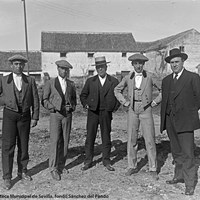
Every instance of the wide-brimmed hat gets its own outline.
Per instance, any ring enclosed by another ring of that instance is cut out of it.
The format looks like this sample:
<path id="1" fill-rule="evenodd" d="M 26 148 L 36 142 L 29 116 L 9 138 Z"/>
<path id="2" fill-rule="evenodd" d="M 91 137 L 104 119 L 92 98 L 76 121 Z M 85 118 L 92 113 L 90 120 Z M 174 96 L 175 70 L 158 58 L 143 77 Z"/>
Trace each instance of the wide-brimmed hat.
<path id="1" fill-rule="evenodd" d="M 111 62 L 107 62 L 105 56 L 100 56 L 102 57 L 96 57 L 95 60 L 95 64 L 91 65 L 94 66 L 98 66 L 103 65 Z"/>
<path id="2" fill-rule="evenodd" d="M 23 61 L 21 62 L 27 63 L 28 61 L 25 57 L 19 54 L 16 54 L 8 58 L 8 61 L 12 62 L 15 61 Z"/>
<path id="3" fill-rule="evenodd" d="M 59 67 L 69 68 L 72 69 L 73 68 L 71 64 L 65 60 L 59 60 L 54 63 Z"/>
<path id="4" fill-rule="evenodd" d="M 142 54 L 138 53 L 137 53 L 133 55 L 132 55 L 127 59 L 130 61 L 141 61 L 145 62 L 149 60 L 147 57 Z"/>
<path id="5" fill-rule="evenodd" d="M 182 59 L 187 60 L 188 56 L 188 55 L 182 52 L 181 51 L 180 49 L 176 48 L 173 49 L 169 51 L 169 56 L 166 57 L 165 60 L 167 63 L 170 63 L 170 61 L 172 58 L 179 57 L 184 58 Z"/>

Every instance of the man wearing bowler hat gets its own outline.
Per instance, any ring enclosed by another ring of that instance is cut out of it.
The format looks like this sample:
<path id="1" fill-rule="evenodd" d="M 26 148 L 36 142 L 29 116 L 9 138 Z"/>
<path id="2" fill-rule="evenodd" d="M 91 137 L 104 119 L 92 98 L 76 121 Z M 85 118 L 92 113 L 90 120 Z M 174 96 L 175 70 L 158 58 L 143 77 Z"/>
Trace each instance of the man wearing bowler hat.
<path id="1" fill-rule="evenodd" d="M 98 126 L 99 124 L 100 126 L 102 142 L 102 154 L 103 154 L 102 158 L 103 164 L 110 172 L 115 170 L 111 165 L 110 155 L 111 149 L 111 136 L 110 134 L 111 130 L 112 112 L 117 110 L 119 106 L 119 102 L 117 100 L 114 95 L 114 87 L 118 84 L 118 80 L 106 73 L 107 69 L 107 63 L 105 57 L 101 56 L 95 58 L 95 63 L 97 74 L 95 77 L 88 78 L 82 90 L 80 97 L 81 102 L 84 108 L 88 109 L 87 124 L 87 133 L 85 145 L 85 152 L 86 156 L 84 164 L 81 170 L 86 170 L 90 168 L 92 164 L 94 153 L 94 144 L 96 137 Z"/>
<path id="2" fill-rule="evenodd" d="M 69 70 L 72 69 L 72 65 L 65 60 L 59 60 L 54 63 L 57 65 L 58 75 L 57 77 L 46 82 L 43 93 L 42 104 L 46 109 L 50 111 L 50 148 L 49 167 L 52 178 L 57 181 L 61 181 L 61 174 L 65 172 L 68 173 L 65 167 L 66 158 L 68 150 L 68 146 L 70 138 L 71 127 L 72 121 L 72 112 L 75 110 L 77 102 L 76 99 L 76 90 L 74 82 L 68 79 L 69 75 Z"/>
<path id="3" fill-rule="evenodd" d="M 26 58 L 21 55 L 17 54 L 8 59 L 11 65 L 12 73 L 6 76 L 2 77 L 0 84 L 0 105 L 4 107 L 3 113 L 2 136 L 2 164 L 3 170 L 4 188 L 8 190 L 10 189 L 12 185 L 11 183 L 13 164 L 14 154 L 16 143 L 18 148 L 17 157 L 18 173 L 18 177 L 23 180 L 29 181 L 33 179 L 27 174 L 27 167 L 29 159 L 28 148 L 30 128 L 36 126 L 39 118 L 39 99 L 36 84 L 34 79 L 30 77 L 25 75 L 23 72 L 25 65 L 28 61 Z"/>
<path id="4" fill-rule="evenodd" d="M 167 180 L 166 183 L 168 184 L 185 183 L 186 188 L 185 191 L 185 195 L 193 195 L 195 186 L 197 182 L 197 177 L 195 165 L 194 150 L 194 130 L 199 129 L 200 127 L 200 122 L 198 114 L 198 110 L 200 109 L 200 78 L 198 74 L 191 72 L 187 71 L 184 67 L 184 63 L 188 56 L 186 53 L 181 52 L 179 48 L 175 48 L 169 51 L 169 56 L 165 57 L 165 61 L 171 65 L 172 73 L 163 79 L 162 84 L 162 92 L 161 115 L 161 132 L 166 130 L 170 141 L 171 150 L 173 158 L 175 165 L 174 176 L 172 180 Z"/>
<path id="5" fill-rule="evenodd" d="M 158 95 L 158 97 L 152 101 L 153 82 L 151 74 L 143 69 L 144 65 L 148 60 L 148 58 L 142 54 L 138 53 L 129 57 L 128 60 L 131 61 L 134 71 L 125 76 L 120 83 L 116 86 L 114 91 L 116 96 L 119 101 L 123 106 L 128 107 L 128 122 L 127 127 L 128 137 L 127 150 L 128 164 L 128 168 L 125 175 L 129 176 L 138 172 L 139 170 L 137 164 L 137 151 L 138 145 L 137 141 L 140 123 L 141 125 L 142 134 L 144 138 L 148 157 L 149 170 L 150 174 L 154 180 L 158 180 L 157 169 L 156 153 L 155 138 L 155 131 L 152 112 L 152 107 L 156 106 L 161 100 L 161 95 Z M 128 88 L 128 94 L 126 99 L 123 92 L 126 87 Z"/>

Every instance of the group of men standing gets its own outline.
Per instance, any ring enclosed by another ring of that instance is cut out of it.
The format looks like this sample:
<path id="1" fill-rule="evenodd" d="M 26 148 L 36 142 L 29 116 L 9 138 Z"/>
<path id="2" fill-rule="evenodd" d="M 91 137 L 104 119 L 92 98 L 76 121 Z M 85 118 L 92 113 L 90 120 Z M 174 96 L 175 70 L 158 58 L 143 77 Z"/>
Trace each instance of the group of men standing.
<path id="1" fill-rule="evenodd" d="M 134 70 L 124 77 L 120 83 L 117 79 L 107 73 L 108 62 L 104 56 L 95 58 L 96 76 L 88 78 L 80 94 L 80 99 L 83 106 L 87 111 L 87 134 L 85 144 L 85 159 L 84 164 L 81 170 L 85 171 L 92 167 L 94 152 L 94 144 L 97 134 L 98 126 L 100 126 L 102 142 L 102 161 L 107 170 L 111 171 L 115 171 L 110 159 L 111 147 L 111 131 L 112 113 L 116 111 L 121 104 L 128 108 L 127 117 L 127 129 L 128 137 L 127 148 L 128 166 L 125 175 L 129 176 L 138 172 L 137 159 L 137 150 L 138 146 L 137 141 L 139 128 L 141 124 L 141 131 L 145 141 L 148 159 L 149 172 L 154 180 L 158 180 L 157 167 L 157 160 L 155 138 L 155 129 L 153 120 L 152 107 L 156 106 L 161 102 L 161 133 L 166 129 L 170 142 L 171 150 L 175 167 L 173 179 L 165 182 L 169 184 L 186 183 L 185 195 L 193 195 L 197 180 L 197 171 L 195 167 L 194 150 L 194 130 L 200 129 L 200 122 L 198 114 L 200 107 L 200 78 L 197 74 L 187 71 L 184 67 L 184 62 L 189 56 L 176 48 L 170 51 L 165 61 L 171 65 L 172 73 L 162 80 L 162 86 L 159 95 L 153 100 L 153 87 L 155 84 L 151 74 L 144 69 L 145 62 L 149 61 L 147 57 L 138 53 L 133 55 L 128 58 L 132 65 Z M 30 181 L 32 178 L 27 174 L 28 154 L 28 144 L 31 122 L 32 120 L 32 127 L 36 126 L 39 118 L 39 99 L 36 85 L 34 79 L 24 74 L 23 71 L 27 59 L 19 55 L 16 55 L 8 59 L 11 63 L 12 73 L 2 78 L 0 82 L 0 104 L 4 106 L 3 116 L 2 139 L 2 157 L 4 188 L 11 189 L 12 168 L 13 164 L 14 150 L 17 142 L 18 152 L 17 160 L 18 166 L 18 175 L 21 179 Z M 58 77 L 52 79 L 46 83 L 43 91 L 41 104 L 50 112 L 50 149 L 49 166 L 52 178 L 58 181 L 61 180 L 61 173 L 68 172 L 65 168 L 65 164 L 70 136 L 72 117 L 72 112 L 75 110 L 77 102 L 76 97 L 76 91 L 74 83 L 68 79 L 71 64 L 65 60 L 60 60 L 56 62 L 58 73 Z M 126 97 L 123 92 L 125 88 L 129 89 Z"/>

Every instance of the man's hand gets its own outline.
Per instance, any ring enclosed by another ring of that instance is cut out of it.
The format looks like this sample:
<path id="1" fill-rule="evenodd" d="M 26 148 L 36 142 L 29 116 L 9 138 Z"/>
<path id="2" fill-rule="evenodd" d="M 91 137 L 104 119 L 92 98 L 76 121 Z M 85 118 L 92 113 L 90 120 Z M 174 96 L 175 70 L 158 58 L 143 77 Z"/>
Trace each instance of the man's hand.
<path id="1" fill-rule="evenodd" d="M 152 107 L 154 107 L 158 105 L 155 101 L 152 101 L 151 106 Z"/>
<path id="2" fill-rule="evenodd" d="M 130 102 L 128 101 L 123 105 L 126 107 L 128 107 L 130 104 Z"/>
<path id="3" fill-rule="evenodd" d="M 35 127 L 37 124 L 38 120 L 31 120 L 31 127 Z"/>

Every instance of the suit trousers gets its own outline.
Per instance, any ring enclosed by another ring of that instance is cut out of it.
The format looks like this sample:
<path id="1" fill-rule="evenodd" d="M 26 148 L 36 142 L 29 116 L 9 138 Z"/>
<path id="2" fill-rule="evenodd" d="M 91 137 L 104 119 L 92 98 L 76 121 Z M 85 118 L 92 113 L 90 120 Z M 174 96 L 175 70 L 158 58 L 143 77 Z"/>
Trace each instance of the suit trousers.
<path id="1" fill-rule="evenodd" d="M 56 169 L 61 170 L 65 167 L 66 158 L 68 150 L 68 148 L 70 137 L 71 128 L 72 120 L 72 114 L 71 112 L 64 115 L 58 112 L 56 112 L 50 114 L 50 148 L 49 167 L 50 171 L 52 171 Z"/>
<path id="2" fill-rule="evenodd" d="M 181 133 L 176 132 L 174 121 L 174 117 L 171 111 L 170 115 L 166 115 L 166 128 L 168 136 L 170 140 L 170 145 L 172 154 L 175 164 L 174 174 L 174 178 L 180 179 L 184 179 L 186 187 L 187 186 L 195 186 L 195 182 L 197 181 L 196 169 L 195 165 L 194 150 L 194 131 L 181 132 Z"/>
<path id="3" fill-rule="evenodd" d="M 30 111 L 25 113 L 18 113 L 14 111 L 4 108 L 3 114 L 2 135 L 2 161 L 3 175 L 3 179 L 11 179 L 12 177 L 13 162 L 14 158 L 14 154 L 16 143 L 18 148 L 17 155 L 18 173 L 26 172 L 27 170 L 27 165 L 29 160 L 28 149 L 30 126 L 31 118 Z"/>
<path id="4" fill-rule="evenodd" d="M 149 168 L 149 171 L 156 171 L 157 169 L 156 151 L 155 138 L 155 131 L 153 117 L 151 108 L 147 108 L 144 112 L 143 106 L 142 108 L 142 103 L 138 102 L 135 102 L 135 105 L 134 110 L 130 107 L 128 112 L 128 116 L 127 123 L 128 121 L 127 127 L 128 137 L 127 150 L 128 164 L 128 168 L 136 168 L 137 166 L 137 154 L 138 146 L 137 141 L 138 137 L 138 133 L 140 125 L 141 123 L 141 128 L 142 134 L 144 138 L 147 152 Z"/>
<path id="5" fill-rule="evenodd" d="M 110 164 L 111 141 L 111 137 L 110 134 L 111 130 L 112 112 L 106 111 L 107 110 L 94 111 L 88 110 L 87 123 L 87 135 L 85 145 L 85 155 L 86 153 L 85 163 L 91 164 L 94 154 L 94 144 L 96 137 L 97 133 L 98 125 L 100 125 L 101 134 L 102 144 L 102 160 L 104 165 Z"/>

